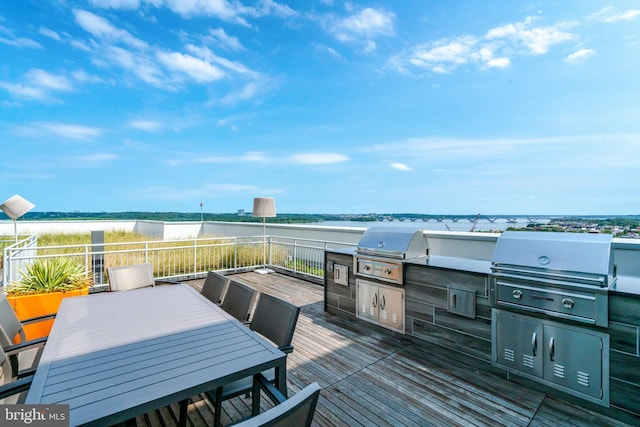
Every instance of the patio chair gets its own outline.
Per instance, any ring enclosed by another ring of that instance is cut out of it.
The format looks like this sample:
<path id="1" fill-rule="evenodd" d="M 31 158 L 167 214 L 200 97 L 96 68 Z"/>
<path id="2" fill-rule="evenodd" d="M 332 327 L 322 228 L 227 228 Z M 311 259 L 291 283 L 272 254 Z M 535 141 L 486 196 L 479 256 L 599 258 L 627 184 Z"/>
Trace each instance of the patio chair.
<path id="1" fill-rule="evenodd" d="M 254 416 L 235 424 L 236 427 L 283 427 L 290 426 L 309 427 L 312 422 L 321 389 L 317 382 L 310 384 L 288 399 L 274 386 L 259 373 L 254 380 L 253 391 L 254 395 L 259 396 L 261 387 L 265 392 L 265 395 L 269 397 L 276 405 L 272 408 L 261 414 L 254 413 Z M 253 412 L 259 411 L 259 402 L 254 402 Z"/>
<path id="2" fill-rule="evenodd" d="M 35 369 L 31 369 L 23 371 L 18 371 L 14 369 L 8 357 L 4 351 L 0 348 L 0 404 L 9 404 L 24 403 L 28 391 L 32 382 L 33 376 Z"/>
<path id="3" fill-rule="evenodd" d="M 209 271 L 203 285 L 201 290 L 201 294 L 214 303 L 220 306 L 222 303 L 222 296 L 230 279 L 221 274 L 213 271 Z"/>
<path id="4" fill-rule="evenodd" d="M 224 299 L 221 305 L 222 309 L 237 319 L 244 323 L 248 323 L 250 312 L 252 308 L 255 297 L 257 293 L 253 288 L 233 280 L 230 280 L 227 287 L 227 291 Z"/>
<path id="5" fill-rule="evenodd" d="M 163 280 L 154 280 L 153 268 L 149 262 L 121 267 L 111 267 L 107 268 L 107 272 L 109 280 L 109 291 L 125 291 L 147 287 L 152 287 L 158 284 L 174 284 L 178 282 Z"/>
<path id="6" fill-rule="evenodd" d="M 25 325 L 55 318 L 55 314 L 51 314 L 32 318 L 21 321 L 19 320 L 9 302 L 4 294 L 0 292 L 0 344 L 10 361 L 14 370 L 34 368 L 37 366 L 39 360 L 46 341 L 47 337 L 36 338 L 32 340 L 28 340 L 24 328 Z"/>
<path id="7" fill-rule="evenodd" d="M 262 293 L 259 298 L 250 325 L 251 329 L 268 339 L 287 355 L 293 351 L 292 340 L 299 315 L 300 308 L 288 302 L 268 294 Z M 222 401 L 241 395 L 246 395 L 252 391 L 253 383 L 251 376 L 233 382 L 206 394 L 215 407 L 214 426 L 220 425 Z M 276 372 L 276 368 L 261 372 L 268 382 L 273 384 L 280 374 L 282 380 L 286 386 L 286 365 L 283 372 Z"/>

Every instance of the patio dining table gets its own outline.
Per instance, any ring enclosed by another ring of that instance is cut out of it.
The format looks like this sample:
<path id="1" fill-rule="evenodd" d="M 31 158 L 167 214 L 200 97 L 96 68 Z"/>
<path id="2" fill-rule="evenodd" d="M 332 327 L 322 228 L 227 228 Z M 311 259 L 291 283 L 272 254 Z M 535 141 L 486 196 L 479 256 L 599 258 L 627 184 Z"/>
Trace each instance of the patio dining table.
<path id="1" fill-rule="evenodd" d="M 211 390 L 230 382 L 275 367 L 283 373 L 286 355 L 270 343 L 205 298 L 189 285 L 169 285 L 121 292 L 102 293 L 64 299 L 62 303 L 45 347 L 25 403 L 30 404 L 68 404 L 70 425 L 112 425 L 175 402 L 181 402 L 181 423 L 186 422 L 186 399 L 199 393 Z M 287 391 L 282 381 L 277 384 L 281 391 Z"/>

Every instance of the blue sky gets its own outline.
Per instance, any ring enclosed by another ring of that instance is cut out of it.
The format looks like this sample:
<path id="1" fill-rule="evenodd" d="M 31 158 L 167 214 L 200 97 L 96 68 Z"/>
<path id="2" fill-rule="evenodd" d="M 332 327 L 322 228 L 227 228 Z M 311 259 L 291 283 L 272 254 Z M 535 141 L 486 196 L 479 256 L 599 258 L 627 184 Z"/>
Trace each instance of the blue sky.
<path id="1" fill-rule="evenodd" d="M 254 197 L 275 197 L 278 212 L 301 213 L 551 214 L 640 214 L 640 4 L 636 1 L 570 1 L 382 0 L 378 1 L 290 0 L 20 0 L 0 3 L 0 202 L 17 193 L 34 203 L 37 211 L 164 211 L 199 212 L 202 201 L 205 212 L 250 211 Z"/>

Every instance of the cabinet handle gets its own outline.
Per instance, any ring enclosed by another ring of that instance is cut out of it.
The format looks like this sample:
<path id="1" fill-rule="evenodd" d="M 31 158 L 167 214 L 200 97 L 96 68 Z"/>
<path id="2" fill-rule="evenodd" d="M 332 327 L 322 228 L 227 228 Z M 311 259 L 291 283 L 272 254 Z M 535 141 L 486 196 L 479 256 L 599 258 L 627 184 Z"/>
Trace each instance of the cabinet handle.
<path id="1" fill-rule="evenodd" d="M 383 294 L 380 298 L 380 309 L 383 310 L 385 309 L 385 305 L 386 305 L 385 301 L 385 297 Z"/>
<path id="2" fill-rule="evenodd" d="M 553 337 L 551 337 L 549 341 L 549 357 L 550 361 L 554 361 L 555 353 L 555 341 Z"/>
<path id="3" fill-rule="evenodd" d="M 531 346 L 532 354 L 533 356 L 537 356 L 537 333 L 534 332 L 532 335 Z"/>
<path id="4" fill-rule="evenodd" d="M 452 293 L 451 295 L 451 299 L 450 303 L 452 308 L 455 308 L 457 304 L 457 295 L 456 293 Z"/>
<path id="5" fill-rule="evenodd" d="M 377 307 L 378 301 L 378 297 L 376 292 L 373 296 L 372 301 L 372 305 L 375 309 Z"/>

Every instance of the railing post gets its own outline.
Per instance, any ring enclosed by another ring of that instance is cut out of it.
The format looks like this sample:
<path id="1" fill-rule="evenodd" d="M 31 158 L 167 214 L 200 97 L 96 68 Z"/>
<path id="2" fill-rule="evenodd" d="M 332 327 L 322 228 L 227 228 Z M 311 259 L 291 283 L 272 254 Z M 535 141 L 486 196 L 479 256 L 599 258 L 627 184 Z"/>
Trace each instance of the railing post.
<path id="1" fill-rule="evenodd" d="M 238 258 L 238 241 L 237 237 L 235 237 L 233 238 L 234 242 L 234 254 L 233 267 L 234 271 L 237 270 L 238 261 L 237 256 Z"/>
<path id="2" fill-rule="evenodd" d="M 297 249 L 298 249 L 297 243 L 297 239 L 294 239 L 293 242 L 293 247 L 294 251 L 293 256 L 293 270 L 297 272 L 298 270 L 298 260 L 297 262 L 298 257 L 298 253 Z"/>
<path id="3" fill-rule="evenodd" d="M 193 259 L 194 257 L 193 266 L 193 274 L 195 275 L 197 271 L 197 238 L 194 238 L 194 254 Z"/>

